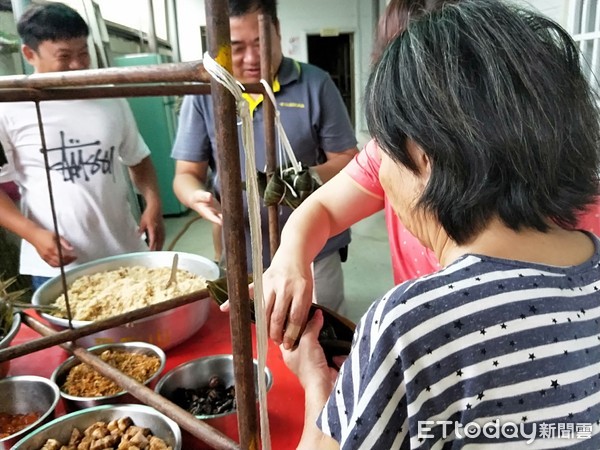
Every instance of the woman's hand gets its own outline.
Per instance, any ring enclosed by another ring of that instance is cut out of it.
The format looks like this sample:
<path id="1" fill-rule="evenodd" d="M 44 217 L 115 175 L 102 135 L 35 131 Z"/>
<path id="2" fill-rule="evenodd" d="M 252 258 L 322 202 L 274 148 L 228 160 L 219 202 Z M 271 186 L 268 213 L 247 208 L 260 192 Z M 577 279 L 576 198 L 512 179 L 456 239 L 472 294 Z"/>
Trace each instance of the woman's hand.
<path id="1" fill-rule="evenodd" d="M 288 350 L 282 344 L 280 347 L 285 364 L 298 378 L 305 392 L 305 419 L 301 439 L 297 447 L 298 450 L 313 450 L 318 449 L 327 450 L 339 449 L 339 445 L 335 440 L 321 432 L 316 425 L 316 420 L 326 403 L 333 389 L 337 375 L 337 371 L 328 367 L 324 352 L 318 341 L 319 333 L 323 325 L 323 316 L 321 311 L 317 310 L 312 318 L 308 323 L 296 349 Z"/>
<path id="2" fill-rule="evenodd" d="M 320 393 L 326 399 L 331 391 L 338 374 L 336 370 L 328 366 L 326 358 L 322 348 L 318 340 L 319 333 L 323 325 L 323 315 L 321 311 L 317 310 L 312 319 L 308 322 L 297 347 L 292 350 L 287 349 L 283 344 L 280 347 L 285 364 L 298 378 L 301 384 L 305 390 L 311 389 L 313 393 Z"/>
<path id="3" fill-rule="evenodd" d="M 310 265 L 304 266 L 301 261 L 297 261 L 293 255 L 277 254 L 270 266 L 263 275 L 263 289 L 265 308 L 269 331 L 269 336 L 276 344 L 282 344 L 285 349 L 292 349 L 305 326 L 313 296 L 313 275 Z"/>
<path id="4" fill-rule="evenodd" d="M 286 258 L 284 263 L 279 263 L 275 257 L 270 267 L 263 273 L 263 291 L 265 303 L 265 311 L 270 338 L 278 345 L 283 344 L 284 348 L 289 349 L 293 348 L 305 325 L 312 300 L 313 284 L 313 276 L 310 267 L 293 266 L 291 259 Z M 254 291 L 254 282 L 248 286 L 250 299 L 255 298 Z M 220 305 L 220 310 L 224 312 L 229 311 L 229 300 Z"/>

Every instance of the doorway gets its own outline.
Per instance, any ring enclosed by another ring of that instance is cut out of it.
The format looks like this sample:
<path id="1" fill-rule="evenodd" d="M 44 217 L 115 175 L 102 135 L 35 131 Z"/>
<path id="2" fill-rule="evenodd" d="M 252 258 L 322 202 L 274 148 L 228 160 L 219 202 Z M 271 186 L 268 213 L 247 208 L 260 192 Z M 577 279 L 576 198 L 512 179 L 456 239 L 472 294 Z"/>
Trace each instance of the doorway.
<path id="1" fill-rule="evenodd" d="M 355 126 L 354 76 L 354 61 L 353 57 L 354 53 L 354 33 L 339 33 L 332 36 L 325 36 L 317 34 L 307 35 L 307 44 L 308 62 L 317 66 L 329 73 L 340 92 L 351 119 L 351 123 Z"/>

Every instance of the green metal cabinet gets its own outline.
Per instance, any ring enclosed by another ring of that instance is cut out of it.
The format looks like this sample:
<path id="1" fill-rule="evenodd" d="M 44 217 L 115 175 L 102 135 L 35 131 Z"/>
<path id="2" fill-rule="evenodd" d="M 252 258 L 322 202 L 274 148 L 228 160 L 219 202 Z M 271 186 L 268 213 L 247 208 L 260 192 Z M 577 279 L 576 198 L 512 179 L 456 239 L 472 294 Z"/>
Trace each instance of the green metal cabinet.
<path id="1" fill-rule="evenodd" d="M 180 203 L 173 192 L 172 185 L 175 168 L 175 162 L 170 156 L 171 149 L 174 141 L 177 125 L 177 118 L 175 110 L 176 97 L 168 96 L 161 97 L 142 97 L 128 98 L 129 103 L 141 134 L 150 149 L 153 162 L 156 169 L 162 202 L 164 215 L 179 215 L 186 211 L 185 207 Z M 159 64 L 171 62 L 167 56 L 153 53 L 145 53 L 120 56 L 114 58 L 114 65 L 120 67 Z"/>

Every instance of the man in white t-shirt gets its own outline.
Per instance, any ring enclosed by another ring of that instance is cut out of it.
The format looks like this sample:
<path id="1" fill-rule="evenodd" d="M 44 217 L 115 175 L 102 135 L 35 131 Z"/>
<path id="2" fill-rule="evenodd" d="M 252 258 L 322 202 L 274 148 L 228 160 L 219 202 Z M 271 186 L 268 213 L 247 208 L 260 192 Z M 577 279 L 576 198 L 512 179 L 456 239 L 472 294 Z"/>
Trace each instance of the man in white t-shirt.
<path id="1" fill-rule="evenodd" d="M 20 273 L 32 275 L 34 289 L 48 278 L 58 274 L 60 265 L 59 245 L 63 264 L 69 267 L 99 258 L 129 252 L 161 249 L 164 242 L 164 227 L 157 181 L 149 150 L 138 131 L 131 111 L 124 99 L 99 99 L 93 100 L 49 101 L 40 103 L 52 193 L 60 239 L 55 236 L 46 169 L 35 102 L 0 103 L 0 141 L 6 154 L 7 163 L 0 170 L 0 182 L 14 181 L 19 187 L 21 195 L 21 212 L 5 193 L 0 190 L 0 225 L 23 238 L 20 259 Z M 50 3 L 29 8 L 18 21 L 17 28 L 23 41 L 22 51 L 25 58 L 34 68 L 36 73 L 43 73 L 87 69 L 90 63 L 87 41 L 88 27 L 80 15 L 73 9 L 60 3 Z M 135 221 L 128 199 L 129 187 L 126 168 L 145 205 L 139 224 Z M 148 245 L 143 240 L 143 233 L 147 236 Z"/>

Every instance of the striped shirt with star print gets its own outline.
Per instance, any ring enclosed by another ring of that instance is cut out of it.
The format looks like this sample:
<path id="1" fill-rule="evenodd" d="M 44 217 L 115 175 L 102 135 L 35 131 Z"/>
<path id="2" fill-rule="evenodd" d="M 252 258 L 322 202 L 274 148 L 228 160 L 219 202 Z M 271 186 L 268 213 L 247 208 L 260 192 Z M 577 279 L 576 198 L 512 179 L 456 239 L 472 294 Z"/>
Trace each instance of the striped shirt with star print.
<path id="1" fill-rule="evenodd" d="M 357 328 L 352 351 L 342 368 L 334 389 L 317 422 L 321 429 L 340 443 L 341 449 L 521 449 L 547 448 L 600 449 L 600 241 L 592 234 L 596 249 L 593 257 L 581 265 L 565 268 L 467 254 L 440 272 L 398 285 L 370 307 Z"/>

